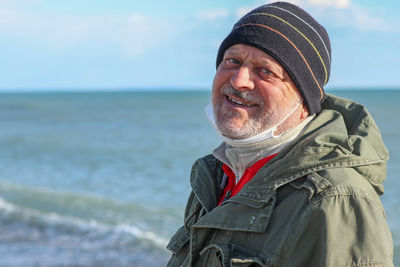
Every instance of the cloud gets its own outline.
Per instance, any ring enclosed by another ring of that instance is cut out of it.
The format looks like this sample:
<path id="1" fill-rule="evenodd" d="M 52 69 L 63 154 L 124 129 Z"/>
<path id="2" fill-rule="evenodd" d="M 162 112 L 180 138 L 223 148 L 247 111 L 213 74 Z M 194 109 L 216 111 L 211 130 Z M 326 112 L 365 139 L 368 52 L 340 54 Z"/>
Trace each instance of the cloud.
<path id="1" fill-rule="evenodd" d="M 10 7 L 14 7 L 22 5 L 37 4 L 41 3 L 44 1 L 42 0 L 0 0 L 0 3 L 1 7 L 5 8 L 5 7 L 9 8 Z"/>
<path id="2" fill-rule="evenodd" d="M 65 13 L 37 12 L 30 11 L 19 6 L 9 5 L 0 9 L 0 34 L 5 34 L 12 39 L 25 41 L 28 45 L 44 47 L 51 50 L 62 50 L 73 49 L 77 47 L 101 47 L 113 50 L 126 56 L 135 57 L 144 53 L 156 45 L 160 45 L 170 40 L 175 36 L 185 30 L 185 27 L 174 27 L 174 19 L 158 18 L 151 17 L 143 13 L 135 12 L 129 14 L 119 15 L 111 14 L 77 15 Z"/>
<path id="3" fill-rule="evenodd" d="M 305 4 L 310 6 L 314 6 L 328 8 L 338 8 L 340 9 L 349 7 L 351 4 L 350 0 L 307 0 L 309 1 L 305 1 Z"/>
<path id="4" fill-rule="evenodd" d="M 236 11 L 236 16 L 239 18 L 243 16 L 249 12 L 253 9 L 257 7 L 258 6 L 241 6 L 243 7 L 239 7 Z"/>
<path id="5" fill-rule="evenodd" d="M 365 31 L 369 31 L 391 33 L 400 33 L 400 22 L 398 17 L 391 17 L 386 14 L 388 12 L 383 9 L 378 12 L 362 5 L 353 3 L 351 0 L 286 0 L 286 1 L 300 6 L 304 8 L 322 24 L 327 26 L 329 28 L 341 28 Z M 243 6 L 236 9 L 236 16 L 241 17 L 253 9 L 261 5 L 275 2 L 275 0 L 256 0 L 255 5 L 249 6 Z"/>
<path id="6" fill-rule="evenodd" d="M 352 30 L 367 32 L 394 33 L 400 33 L 400 23 L 399 19 L 395 17 L 391 17 L 387 15 L 387 10 L 382 9 L 380 10 L 373 10 L 365 6 L 359 5 L 360 4 L 349 3 L 347 6 L 338 6 L 327 8 L 324 6 L 310 8 L 311 14 L 315 15 L 317 19 L 321 24 L 326 25 L 330 28 Z"/>
<path id="7" fill-rule="evenodd" d="M 313 7 L 332 8 L 346 8 L 350 6 L 351 2 L 351 0 L 286 0 L 287 2 L 304 7 Z M 260 2 L 269 3 L 276 2 L 273 0 L 270 0 L 266 1 L 258 1 Z"/>
<path id="8" fill-rule="evenodd" d="M 222 9 L 206 10 L 200 11 L 197 15 L 197 19 L 201 21 L 214 21 L 220 19 L 224 19 L 228 17 L 229 15 L 229 11 L 226 9 L 224 9 L 220 8 Z"/>
<path id="9" fill-rule="evenodd" d="M 159 19 L 139 13 L 134 13 L 115 24 L 109 29 L 116 31 L 112 36 L 114 37 L 115 44 L 121 46 L 127 55 L 134 57 L 142 54 L 154 47 L 158 45 L 163 45 L 185 29 L 173 26 L 173 21 Z"/>
<path id="10" fill-rule="evenodd" d="M 352 5 L 348 10 L 348 19 L 343 18 L 343 21 L 354 22 L 354 26 L 361 30 L 366 31 L 371 31 L 389 33 L 400 33 L 400 21 L 396 18 L 391 18 L 390 16 L 386 16 L 384 13 L 380 13 L 374 10 L 371 10 L 361 6 Z"/>

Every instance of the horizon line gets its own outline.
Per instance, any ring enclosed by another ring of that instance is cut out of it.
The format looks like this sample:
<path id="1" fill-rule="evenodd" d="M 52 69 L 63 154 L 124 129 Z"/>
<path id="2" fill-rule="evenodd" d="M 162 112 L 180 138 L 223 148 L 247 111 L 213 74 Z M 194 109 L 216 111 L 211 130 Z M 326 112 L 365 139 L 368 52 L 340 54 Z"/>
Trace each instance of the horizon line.
<path id="1" fill-rule="evenodd" d="M 123 87 L 95 88 L 83 87 L 81 88 L 16 88 L 10 89 L 4 88 L 0 88 L 0 94 L 7 93 L 91 93 L 102 92 L 106 93 L 139 92 L 211 92 L 211 88 L 201 87 L 135 87 Z M 398 86 L 384 86 L 380 87 L 376 86 L 345 86 L 329 87 L 323 90 L 327 92 L 332 91 L 354 90 L 361 91 L 387 91 L 400 90 L 400 85 Z"/>

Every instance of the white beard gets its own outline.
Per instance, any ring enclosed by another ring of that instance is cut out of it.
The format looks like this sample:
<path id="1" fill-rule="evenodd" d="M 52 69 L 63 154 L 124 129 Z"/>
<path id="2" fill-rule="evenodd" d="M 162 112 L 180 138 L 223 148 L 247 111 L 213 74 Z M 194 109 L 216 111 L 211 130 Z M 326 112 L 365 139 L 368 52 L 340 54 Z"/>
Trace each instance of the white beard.
<path id="1" fill-rule="evenodd" d="M 217 132 L 225 142 L 233 146 L 245 146 L 259 142 L 265 140 L 272 138 L 276 138 L 280 136 L 289 130 L 289 129 L 279 135 L 275 135 L 275 131 L 277 130 L 277 127 L 285 121 L 296 111 L 303 101 L 301 100 L 297 105 L 284 115 L 280 114 L 279 122 L 270 127 L 266 125 L 266 121 L 257 122 L 257 119 L 251 126 L 248 121 L 244 126 L 248 132 L 246 133 L 252 133 L 257 131 L 257 133 L 244 138 L 232 138 L 232 133 L 238 133 L 243 137 L 243 126 L 239 128 L 233 124 L 232 120 L 227 121 L 222 124 L 224 131 L 232 130 L 232 132 L 229 132 L 229 136 L 224 134 L 224 133 L 217 124 L 216 118 L 216 114 L 211 103 L 205 109 L 207 115 L 212 125 Z M 256 128 L 260 126 L 258 125 L 262 125 L 261 130 Z M 236 116 L 236 114 L 227 114 L 230 115 Z M 295 124 L 298 125 L 299 123 Z"/>
<path id="2" fill-rule="evenodd" d="M 221 133 L 225 136 L 232 139 L 243 139 L 251 137 L 256 135 L 273 126 L 276 121 L 272 118 L 280 118 L 282 114 L 276 114 L 276 112 L 271 111 L 266 114 L 262 114 L 262 116 L 252 117 L 247 120 L 240 128 L 234 122 L 233 118 L 240 116 L 238 113 L 232 111 L 226 110 L 222 110 L 221 111 L 219 107 L 215 108 L 214 106 L 214 115 L 216 119 L 216 124 Z"/>

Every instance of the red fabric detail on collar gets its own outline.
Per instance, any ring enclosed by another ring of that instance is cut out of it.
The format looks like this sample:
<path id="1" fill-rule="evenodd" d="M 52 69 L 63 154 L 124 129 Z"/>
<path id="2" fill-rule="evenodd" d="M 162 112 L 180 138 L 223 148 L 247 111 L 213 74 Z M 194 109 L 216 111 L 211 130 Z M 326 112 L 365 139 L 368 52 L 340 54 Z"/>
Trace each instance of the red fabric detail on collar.
<path id="1" fill-rule="evenodd" d="M 227 164 L 223 164 L 222 168 L 224 172 L 227 176 L 227 181 L 225 187 L 220 196 L 218 204 L 219 205 L 225 200 L 235 195 L 242 189 L 245 184 L 251 180 L 260 169 L 274 157 L 278 154 L 276 153 L 260 160 L 256 162 L 251 166 L 246 169 L 243 175 L 236 185 L 235 182 L 236 178 L 234 173 Z"/>

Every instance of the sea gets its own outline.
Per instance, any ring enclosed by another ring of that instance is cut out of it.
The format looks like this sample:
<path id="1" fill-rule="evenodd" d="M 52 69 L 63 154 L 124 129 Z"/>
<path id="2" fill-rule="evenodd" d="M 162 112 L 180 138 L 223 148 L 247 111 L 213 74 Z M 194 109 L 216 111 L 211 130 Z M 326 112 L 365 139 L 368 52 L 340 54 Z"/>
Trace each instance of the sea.
<path id="1" fill-rule="evenodd" d="M 190 191 L 189 178 L 192 163 L 198 158 L 211 152 L 221 141 L 210 125 L 204 113 L 204 107 L 210 102 L 210 93 L 206 91 L 156 91 L 152 91 L 0 93 L 0 266 L 165 266 L 170 256 L 165 247 L 169 239 L 182 224 L 184 207 Z M 377 122 L 390 153 L 385 191 L 382 200 L 393 236 L 395 248 L 395 266 L 400 265 L 400 90 L 376 89 L 331 90 L 327 92 L 358 101 L 366 106 Z"/>

